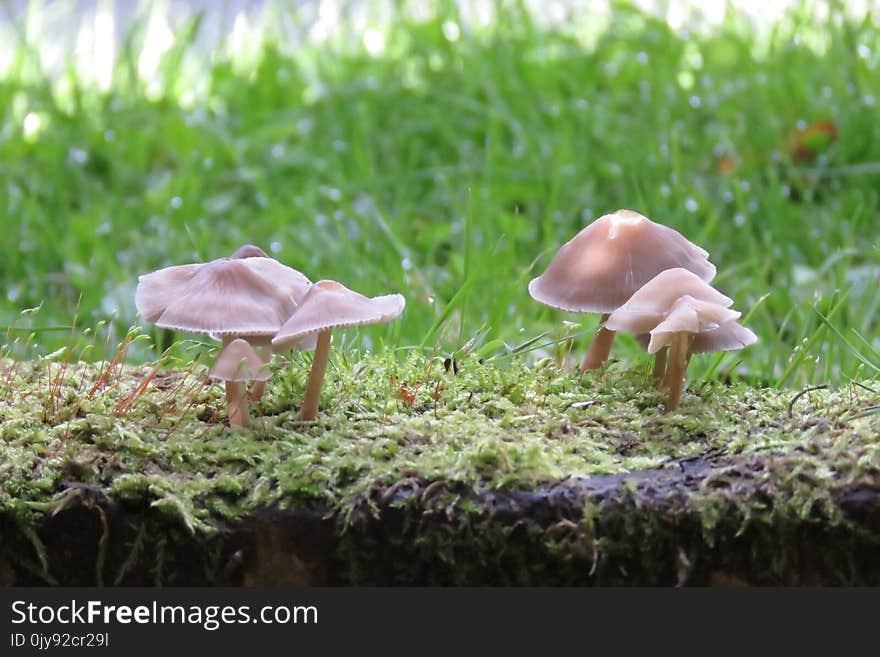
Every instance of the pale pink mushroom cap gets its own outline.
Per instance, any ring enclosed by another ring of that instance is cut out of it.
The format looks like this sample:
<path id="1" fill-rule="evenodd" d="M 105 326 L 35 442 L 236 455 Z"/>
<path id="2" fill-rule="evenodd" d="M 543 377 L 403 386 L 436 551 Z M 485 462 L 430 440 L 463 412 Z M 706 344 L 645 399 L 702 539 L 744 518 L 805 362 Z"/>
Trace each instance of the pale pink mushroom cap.
<path id="1" fill-rule="evenodd" d="M 242 260 L 249 268 L 268 280 L 279 290 L 293 299 L 296 303 L 300 303 L 312 285 L 311 281 L 299 271 L 287 266 L 272 258 L 265 257 L 248 256 Z"/>
<path id="2" fill-rule="evenodd" d="M 700 346 L 706 346 L 705 350 L 690 348 L 692 352 L 729 350 L 715 348 L 716 343 L 721 344 L 717 338 L 721 335 L 722 343 L 729 332 L 726 328 L 721 334 L 717 334 L 720 328 L 734 325 L 739 326 L 736 320 L 741 316 L 739 312 L 726 308 L 722 305 L 697 299 L 690 296 L 684 296 L 676 301 L 672 309 L 663 321 L 650 331 L 650 340 L 646 350 L 650 353 L 654 353 L 667 346 L 671 346 L 673 335 L 685 332 L 695 338 L 701 337 Z M 751 332 L 741 326 L 739 336 L 746 336 L 742 331 Z M 733 348 L 740 348 L 748 345 L 743 344 Z"/>
<path id="3" fill-rule="evenodd" d="M 267 364 L 263 362 L 249 343 L 243 339 L 235 339 L 225 346 L 208 372 L 209 377 L 228 382 L 238 382 L 254 380 L 265 381 L 270 378 L 271 372 Z"/>
<path id="4" fill-rule="evenodd" d="M 245 262 L 252 270 L 273 283 L 278 290 L 289 296 L 297 303 L 301 301 L 312 285 L 311 281 L 298 271 L 283 264 L 272 258 L 253 255 L 245 255 L 238 258 L 246 258 Z M 307 351 L 315 349 L 316 340 L 312 338 L 304 341 L 298 348 Z M 221 339 L 221 334 L 210 334 L 213 339 Z M 241 247 L 236 253 L 242 252 L 247 246 Z M 259 334 L 273 336 L 275 332 Z M 258 250 L 258 247 L 249 247 Z M 247 338 L 247 334 L 242 334 Z"/>
<path id="5" fill-rule="evenodd" d="M 690 346 L 690 352 L 695 353 L 735 351 L 756 343 L 758 338 L 754 332 L 735 321 L 731 321 L 721 325 L 716 329 L 700 333 L 694 336 Z"/>
<path id="6" fill-rule="evenodd" d="M 237 249 L 230 257 L 233 259 L 242 259 L 254 257 L 268 257 L 267 253 L 265 252 L 259 247 L 249 244 L 245 244 Z"/>
<path id="7" fill-rule="evenodd" d="M 254 255 L 245 257 L 223 258 L 206 263 L 174 266 L 143 275 L 139 279 L 135 299 L 138 310 L 145 319 L 163 328 L 196 333 L 205 333 L 216 339 L 226 336 L 273 336 L 295 310 L 297 301 L 303 298 L 311 285 L 310 281 L 301 273 L 271 258 Z"/>
<path id="8" fill-rule="evenodd" d="M 685 296 L 689 296 L 697 300 L 711 303 L 726 308 L 732 305 L 733 300 L 725 296 L 694 274 L 684 268 L 674 268 L 662 272 L 656 276 L 634 293 L 628 301 L 612 313 L 604 325 L 607 329 L 615 331 L 627 331 L 635 334 L 648 333 L 664 320 L 671 311 L 676 301 Z"/>
<path id="9" fill-rule="evenodd" d="M 263 257 L 255 255 L 239 255 L 238 259 L 245 259 L 246 265 L 264 278 L 272 282 L 279 291 L 289 296 L 297 303 L 301 301 L 312 284 L 310 280 L 298 271 L 285 265 L 270 257 Z M 313 350 L 315 346 L 315 340 L 303 342 L 299 347 L 303 350 Z M 262 251 L 257 247 L 246 245 L 236 251 L 236 253 L 246 252 L 247 248 Z M 211 338 L 220 339 L 223 335 L 211 333 Z M 259 334 L 273 336 L 275 332 Z M 250 334 L 241 334 L 248 338 Z"/>
<path id="10" fill-rule="evenodd" d="M 282 352 L 298 346 L 304 338 L 315 336 L 322 331 L 388 322 L 399 316 L 404 309 L 405 299 L 400 293 L 369 298 L 351 290 L 336 281 L 324 280 L 314 283 L 294 313 L 278 332 L 272 342 L 275 352 Z"/>
<path id="11" fill-rule="evenodd" d="M 737 320 L 743 314 L 718 304 L 700 300 L 688 295 L 678 299 L 667 314 L 665 319 L 652 329 L 650 333 L 651 339 L 648 345 L 648 353 L 652 354 L 671 344 L 673 335 L 677 333 L 685 333 L 692 335 L 714 330 L 723 324 Z"/>
<path id="12" fill-rule="evenodd" d="M 755 343 L 758 339 L 754 332 L 735 321 L 731 321 L 721 325 L 716 329 L 702 333 L 693 336 L 689 349 L 693 353 L 699 353 L 729 351 L 735 351 Z M 644 350 L 648 351 L 652 336 L 646 333 L 634 336 Z"/>
<path id="13" fill-rule="evenodd" d="M 619 210 L 595 220 L 562 246 L 543 274 L 529 282 L 529 293 L 536 300 L 546 305 L 566 311 L 610 313 L 624 304 L 636 291 L 661 272 L 668 269 L 683 268 L 692 272 L 700 279 L 708 281 L 714 277 L 717 268 L 708 261 L 708 252 L 689 241 L 677 231 L 661 224 L 653 222 L 639 213 L 629 210 Z"/>
<path id="14" fill-rule="evenodd" d="M 141 316 L 147 321 L 156 322 L 168 306 L 173 290 L 185 287 L 203 265 L 202 263 L 195 263 L 168 267 L 139 277 L 135 297 L 136 307 Z"/>

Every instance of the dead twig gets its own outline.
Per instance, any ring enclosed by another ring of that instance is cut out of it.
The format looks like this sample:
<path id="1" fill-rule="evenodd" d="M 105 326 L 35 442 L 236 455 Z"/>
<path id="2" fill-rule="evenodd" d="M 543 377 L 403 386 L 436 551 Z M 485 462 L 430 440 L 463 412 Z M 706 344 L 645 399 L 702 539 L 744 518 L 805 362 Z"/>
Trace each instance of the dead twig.
<path id="1" fill-rule="evenodd" d="M 823 384 L 804 389 L 795 395 L 791 400 L 788 407 L 788 417 L 791 418 L 793 417 L 793 411 L 794 405 L 800 397 L 811 392 L 819 390 L 828 388 L 828 384 Z"/>

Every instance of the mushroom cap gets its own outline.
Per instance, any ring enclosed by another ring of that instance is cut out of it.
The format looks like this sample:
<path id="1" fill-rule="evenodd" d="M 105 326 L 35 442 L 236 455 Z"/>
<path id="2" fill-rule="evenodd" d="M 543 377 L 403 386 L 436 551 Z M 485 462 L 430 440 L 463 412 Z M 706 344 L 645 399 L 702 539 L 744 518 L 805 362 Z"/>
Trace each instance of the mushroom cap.
<path id="1" fill-rule="evenodd" d="M 369 298 L 351 290 L 336 281 L 322 280 L 313 284 L 296 310 L 278 332 L 272 342 L 274 351 L 282 352 L 298 346 L 304 339 L 327 330 L 388 322 L 400 315 L 405 305 L 405 298 L 400 293 Z"/>
<path id="2" fill-rule="evenodd" d="M 139 277 L 135 297 L 136 307 L 141 316 L 147 321 L 155 323 L 165 310 L 168 305 L 173 290 L 184 287 L 204 264 L 196 263 L 168 267 Z"/>
<path id="3" fill-rule="evenodd" d="M 685 295 L 677 301 L 667 317 L 648 333 L 636 334 L 636 339 L 642 347 L 652 354 L 663 348 L 671 345 L 673 335 L 680 333 L 688 333 L 692 338 L 689 347 L 691 353 L 739 350 L 756 342 L 758 337 L 749 329 L 738 323 L 740 313 L 713 303 L 704 301 Z"/>
<path id="4" fill-rule="evenodd" d="M 736 322 L 742 313 L 726 308 L 720 304 L 704 301 L 687 295 L 677 300 L 672 309 L 663 321 L 650 331 L 650 340 L 646 350 L 650 353 L 656 353 L 660 349 L 670 345 L 674 335 L 684 333 L 694 336 L 710 334 L 724 325 Z"/>
<path id="5" fill-rule="evenodd" d="M 235 337 L 246 340 L 252 348 L 256 349 L 271 348 L 272 335 L 260 334 L 262 335 L 239 335 Z M 217 336 L 211 335 L 212 338 L 219 341 L 223 341 L 227 343 L 233 339 L 231 336 Z"/>
<path id="6" fill-rule="evenodd" d="M 702 333 L 693 336 L 689 349 L 691 353 L 699 353 L 729 351 L 735 351 L 755 343 L 758 339 L 754 332 L 735 321 L 731 321 L 721 325 L 716 329 Z M 651 340 L 651 334 L 637 334 L 635 338 L 642 348 L 647 351 Z"/>
<path id="7" fill-rule="evenodd" d="M 299 271 L 285 265 L 273 258 L 268 257 L 248 256 L 243 261 L 251 269 L 274 284 L 276 288 L 293 299 L 298 305 L 312 285 L 311 281 Z"/>
<path id="8" fill-rule="evenodd" d="M 265 278 L 271 281 L 282 293 L 290 296 L 296 303 L 300 302 L 312 285 L 311 281 L 300 272 L 283 264 L 272 258 L 251 255 L 241 257 L 246 259 L 246 265 Z M 316 345 L 316 338 L 303 343 L 300 348 L 305 351 L 313 350 Z M 234 333 L 243 337 L 252 338 L 260 336 L 273 336 L 275 331 L 249 335 Z M 222 339 L 222 333 L 211 333 L 210 337 L 216 340 Z M 240 248 L 236 253 L 241 251 L 249 245 Z M 258 247 L 251 247 L 258 250 Z"/>
<path id="9" fill-rule="evenodd" d="M 609 313 L 621 306 L 640 288 L 662 271 L 675 268 L 683 268 L 692 272 L 703 281 L 711 281 L 717 269 L 708 260 L 708 252 L 687 240 L 683 235 L 671 228 L 654 222 L 636 212 L 629 210 L 619 210 L 595 220 L 562 246 L 543 274 L 529 282 L 529 293 L 536 300 L 546 305 L 566 311 Z"/>
<path id="10" fill-rule="evenodd" d="M 729 351 L 735 351 L 756 343 L 758 338 L 754 332 L 743 326 L 737 321 L 732 321 L 721 325 L 716 329 L 700 333 L 694 336 L 689 349 L 693 353 Z"/>
<path id="11" fill-rule="evenodd" d="M 694 335 L 689 346 L 689 352 L 694 353 L 718 352 L 727 351 L 735 351 L 756 343 L 758 339 L 755 333 L 735 320 L 721 325 L 715 329 Z M 640 334 L 635 337 L 644 350 L 649 351 L 649 346 L 654 338 L 649 334 Z M 653 354 L 665 345 L 656 346 L 665 339 L 658 338 Z"/>
<path id="12" fill-rule="evenodd" d="M 136 306 L 144 318 L 160 327 L 189 332 L 208 334 L 215 338 L 232 335 L 253 336 L 274 335 L 295 310 L 297 298 L 302 298 L 310 286 L 308 279 L 299 272 L 267 257 L 254 256 L 245 258 L 223 258 L 206 263 L 170 267 L 140 276 L 136 292 Z"/>
<path id="13" fill-rule="evenodd" d="M 648 333 L 666 318 L 680 298 L 688 296 L 696 300 L 707 302 L 726 308 L 732 305 L 733 300 L 725 296 L 694 274 L 684 268 L 675 268 L 661 272 L 633 294 L 627 302 L 613 312 L 605 323 L 607 329 L 617 331 L 627 331 L 636 334 Z"/>
<path id="14" fill-rule="evenodd" d="M 268 365 L 262 361 L 251 345 L 246 340 L 238 338 L 232 341 L 223 348 L 208 373 L 209 377 L 229 382 L 236 382 L 252 380 L 265 381 L 269 379 L 271 375 Z"/>
<path id="15" fill-rule="evenodd" d="M 259 247 L 249 244 L 245 244 L 238 248 L 230 257 L 233 259 L 243 259 L 253 257 L 268 257 L 267 253 L 265 252 Z"/>

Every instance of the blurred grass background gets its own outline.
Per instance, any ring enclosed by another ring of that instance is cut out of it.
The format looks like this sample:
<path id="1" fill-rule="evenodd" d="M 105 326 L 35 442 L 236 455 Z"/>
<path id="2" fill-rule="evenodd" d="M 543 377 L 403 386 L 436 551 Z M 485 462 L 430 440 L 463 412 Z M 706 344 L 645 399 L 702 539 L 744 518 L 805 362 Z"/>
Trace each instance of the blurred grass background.
<path id="1" fill-rule="evenodd" d="M 564 321 L 595 327 L 596 319 L 555 312 L 532 301 L 525 288 L 561 244 L 594 218 L 620 207 L 632 208 L 675 228 L 708 250 L 719 272 L 714 285 L 734 298 L 761 342 L 737 355 L 699 358 L 691 373 L 728 375 L 767 385 L 841 382 L 865 374 L 863 362 L 824 324 L 820 313 L 865 354 L 880 348 L 880 13 L 848 13 L 846 3 L 797 3 L 771 25 L 759 25 L 732 9 L 713 26 L 678 26 L 628 3 L 613 2 L 600 12 L 591 2 L 551 23 L 518 2 L 484 3 L 488 20 L 463 16 L 462 4 L 395 2 L 356 26 L 343 15 L 324 39 L 291 41 L 279 27 L 302 25 L 302 6 L 272 5 L 258 40 L 245 30 L 229 36 L 240 48 L 200 48 L 198 15 L 169 30 L 161 52 L 148 52 L 156 17 L 141 12 L 99 77 L 85 75 L 73 57 L 53 73 L 41 61 L 39 35 L 13 22 L 0 59 L 0 315 L 10 353 L 21 356 L 55 350 L 97 323 L 112 319 L 110 340 L 120 339 L 135 322 L 134 291 L 138 274 L 169 265 L 222 257 L 244 243 L 254 243 L 313 279 L 334 278 L 368 295 L 400 291 L 409 300 L 403 320 L 357 334 L 366 347 L 454 351 L 475 337 L 487 356 L 549 331 L 546 341 L 572 331 L 579 350 L 590 333 Z M 622 335 L 614 354 L 627 360 L 641 357 L 635 342 Z M 156 357 L 139 345 L 127 354 L 135 361 Z M 143 74 L 146 54 L 154 59 L 151 75 Z"/>

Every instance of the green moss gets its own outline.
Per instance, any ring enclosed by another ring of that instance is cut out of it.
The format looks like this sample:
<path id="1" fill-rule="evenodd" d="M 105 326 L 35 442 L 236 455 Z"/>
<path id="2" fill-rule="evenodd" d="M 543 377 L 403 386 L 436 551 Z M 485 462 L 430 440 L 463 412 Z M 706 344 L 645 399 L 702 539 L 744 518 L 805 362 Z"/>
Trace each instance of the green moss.
<path id="1" fill-rule="evenodd" d="M 616 363 L 581 380 L 548 362 L 534 369 L 515 362 L 502 368 L 466 359 L 457 375 L 446 371 L 441 360 L 413 356 L 402 364 L 389 356 L 369 356 L 353 364 L 335 363 L 329 370 L 318 420 L 308 424 L 295 419 L 307 370 L 302 360 L 280 365 L 263 400 L 253 412 L 253 430 L 227 428 L 222 388 L 205 380 L 203 371 L 153 373 L 148 367 L 123 367 L 107 376 L 100 365 L 5 361 L 0 371 L 0 518 L 16 527 L 24 543 L 5 538 L 5 551 L 39 543 L 34 531 L 79 488 L 101 493 L 93 508 L 111 504 L 147 512 L 215 551 L 218 532 L 263 510 L 319 509 L 337 519 L 341 536 L 390 505 L 404 511 L 413 504 L 431 532 L 410 528 L 394 536 L 451 564 L 460 562 L 463 543 L 486 555 L 509 539 L 508 532 L 536 533 L 549 552 L 569 560 L 610 550 L 607 519 L 586 500 L 581 518 L 483 532 L 488 494 L 528 491 L 560 481 L 654 469 L 701 458 L 719 464 L 688 493 L 688 522 L 698 522 L 703 542 L 712 548 L 720 523 L 738 522 L 731 535 L 745 536 L 759 525 L 795 527 L 807 522 L 835 526 L 845 522 L 835 496 L 842 490 L 880 483 L 880 416 L 846 420 L 859 409 L 876 402 L 876 395 L 861 387 L 819 390 L 798 398 L 789 413 L 793 392 L 714 383 L 685 394 L 680 412 L 662 414 L 663 396 L 648 385 L 644 370 L 626 371 Z M 663 535 L 646 510 L 630 504 L 624 535 Z M 144 538 L 134 533 L 129 548 L 142 551 Z M 351 544 L 368 554 L 360 539 Z"/>

